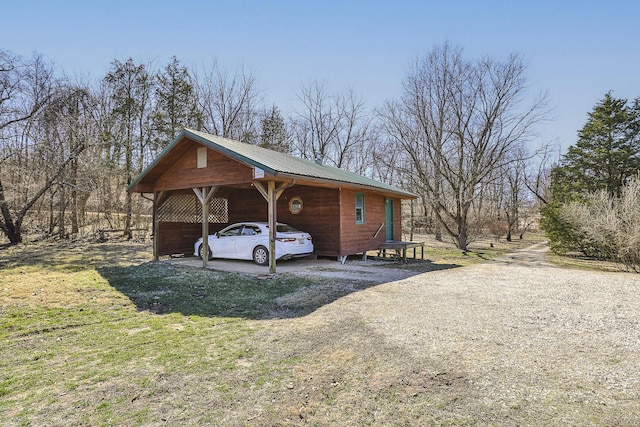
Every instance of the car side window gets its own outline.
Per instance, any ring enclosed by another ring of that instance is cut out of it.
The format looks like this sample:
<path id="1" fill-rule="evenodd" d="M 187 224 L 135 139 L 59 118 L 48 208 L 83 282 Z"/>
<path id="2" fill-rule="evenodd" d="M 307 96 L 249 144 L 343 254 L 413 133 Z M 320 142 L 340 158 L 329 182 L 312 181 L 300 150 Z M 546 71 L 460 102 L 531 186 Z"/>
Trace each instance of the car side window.
<path id="1" fill-rule="evenodd" d="M 226 230 L 220 233 L 219 236 L 222 237 L 238 236 L 242 227 L 240 226 L 238 227 L 234 227 Z"/>
<path id="2" fill-rule="evenodd" d="M 251 236 L 255 235 L 260 234 L 260 230 L 258 227 L 252 226 L 246 226 L 243 228 L 242 235 L 245 236 Z"/>

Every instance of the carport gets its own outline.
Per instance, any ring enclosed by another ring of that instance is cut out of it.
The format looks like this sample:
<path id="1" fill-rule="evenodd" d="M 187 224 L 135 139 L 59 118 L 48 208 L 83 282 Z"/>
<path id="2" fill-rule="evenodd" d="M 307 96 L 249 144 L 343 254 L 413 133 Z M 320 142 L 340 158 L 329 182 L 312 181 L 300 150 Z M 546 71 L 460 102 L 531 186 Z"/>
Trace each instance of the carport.
<path id="1" fill-rule="evenodd" d="M 401 236 L 401 200 L 417 197 L 410 192 L 346 171 L 267 149 L 185 128 L 129 186 L 128 191 L 153 194 L 153 251 L 155 260 L 164 255 L 191 254 L 197 238 L 211 234 L 232 223 L 244 221 L 268 221 L 270 225 L 269 273 L 276 272 L 275 249 L 275 223 L 281 221 L 312 234 L 316 255 L 336 257 L 343 260 L 350 255 L 378 249 L 380 244 Z M 207 266 L 207 257 L 203 257 L 203 265 Z"/>

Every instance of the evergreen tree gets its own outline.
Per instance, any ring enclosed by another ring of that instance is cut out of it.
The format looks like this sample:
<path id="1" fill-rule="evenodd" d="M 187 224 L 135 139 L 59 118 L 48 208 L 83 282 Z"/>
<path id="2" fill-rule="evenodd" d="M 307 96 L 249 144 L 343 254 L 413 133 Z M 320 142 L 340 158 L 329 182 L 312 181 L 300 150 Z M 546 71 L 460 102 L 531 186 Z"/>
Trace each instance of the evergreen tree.
<path id="1" fill-rule="evenodd" d="M 627 179 L 640 171 L 640 111 L 638 99 L 631 108 L 627 104 L 627 100 L 614 98 L 608 92 L 602 100 L 595 106 L 583 128 L 579 131 L 576 145 L 570 147 L 558 166 L 552 172 L 552 191 L 556 202 L 578 198 L 582 195 L 604 189 L 612 196 L 619 196 Z"/>
<path id="2" fill-rule="evenodd" d="M 290 144 L 284 120 L 278 108 L 274 105 L 268 110 L 262 119 L 261 124 L 261 132 L 259 146 L 273 150 L 286 153 L 290 152 Z"/>
<path id="3" fill-rule="evenodd" d="M 176 137 L 181 128 L 188 127 L 198 129 L 202 128 L 202 113 L 198 109 L 195 91 L 191 76 L 186 67 L 180 65 L 179 60 L 174 56 L 164 69 L 156 75 L 155 99 L 156 103 L 153 118 L 156 148 L 161 148 Z"/>

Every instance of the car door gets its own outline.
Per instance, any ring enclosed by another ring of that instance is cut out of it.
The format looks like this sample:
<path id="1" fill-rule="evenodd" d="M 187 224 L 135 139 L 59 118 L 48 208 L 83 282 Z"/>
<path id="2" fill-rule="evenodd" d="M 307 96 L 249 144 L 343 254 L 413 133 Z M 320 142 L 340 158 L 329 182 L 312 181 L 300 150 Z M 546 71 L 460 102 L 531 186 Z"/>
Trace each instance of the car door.
<path id="1" fill-rule="evenodd" d="M 259 227 L 254 225 L 245 225 L 236 240 L 236 250 L 237 258 L 242 259 L 253 259 L 253 250 L 262 236 L 261 235 L 261 231 Z"/>
<path id="2" fill-rule="evenodd" d="M 217 258 L 237 258 L 236 246 L 236 242 L 242 229 L 242 224 L 224 229 L 217 234 L 217 238 L 211 244 L 212 255 Z"/>

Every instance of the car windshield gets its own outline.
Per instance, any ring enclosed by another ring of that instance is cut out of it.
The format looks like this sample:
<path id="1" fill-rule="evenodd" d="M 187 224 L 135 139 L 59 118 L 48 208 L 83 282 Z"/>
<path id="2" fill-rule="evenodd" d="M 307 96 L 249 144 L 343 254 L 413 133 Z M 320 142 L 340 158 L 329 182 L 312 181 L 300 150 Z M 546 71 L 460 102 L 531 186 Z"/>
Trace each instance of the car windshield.
<path id="1" fill-rule="evenodd" d="M 296 228 L 286 224 L 284 224 L 278 223 L 276 228 L 277 232 L 283 233 L 292 232 L 301 232 L 300 230 L 296 229 Z M 268 224 L 267 227 L 268 229 Z"/>

